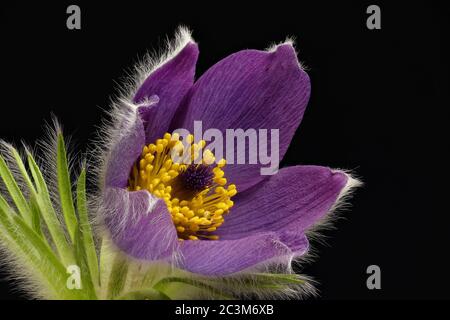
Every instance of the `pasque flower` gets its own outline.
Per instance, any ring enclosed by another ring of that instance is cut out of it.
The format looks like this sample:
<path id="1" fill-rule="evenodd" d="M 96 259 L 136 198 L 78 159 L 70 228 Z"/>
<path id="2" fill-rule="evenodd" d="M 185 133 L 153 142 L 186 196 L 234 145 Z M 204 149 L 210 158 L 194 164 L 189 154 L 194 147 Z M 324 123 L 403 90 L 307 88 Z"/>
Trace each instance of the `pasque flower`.
<path id="1" fill-rule="evenodd" d="M 101 218 L 107 232 L 115 245 L 129 256 L 143 261 L 165 261 L 195 274 L 221 276 L 257 269 L 274 263 L 288 266 L 293 259 L 305 255 L 309 247 L 307 232 L 331 212 L 356 181 L 343 171 L 317 166 L 293 166 L 280 169 L 274 176 L 260 175 L 261 164 L 228 164 L 223 160 L 213 162 L 215 155 L 208 151 L 200 164 L 183 164 L 172 161 L 170 151 L 181 144 L 177 135 L 171 134 L 175 129 L 184 128 L 192 131 L 194 121 L 202 121 L 203 129 L 214 128 L 224 131 L 229 128 L 279 129 L 279 146 L 280 158 L 284 155 L 302 118 L 310 96 L 310 79 L 298 61 L 296 52 L 291 42 L 280 44 L 266 51 L 244 50 L 223 58 L 195 81 L 195 71 L 199 50 L 187 31 L 181 30 L 174 45 L 164 57 L 157 61 L 147 59 L 138 70 L 138 75 L 130 86 L 126 97 L 119 99 L 115 106 L 112 123 L 107 130 L 106 147 L 100 155 L 100 175 L 102 187 L 99 196 Z M 192 144 L 191 149 L 208 149 L 204 140 Z"/>
<path id="2" fill-rule="evenodd" d="M 231 55 L 217 63 L 195 81 L 195 68 L 199 51 L 188 31 L 181 28 L 176 41 L 160 59 L 147 58 L 138 67 L 136 75 L 113 105 L 110 122 L 106 124 L 101 140 L 92 145 L 96 152 L 75 162 L 66 146 L 60 124 L 48 129 L 50 136 L 38 143 L 38 154 L 25 147 L 20 149 L 0 139 L 0 247 L 3 263 L 11 265 L 8 271 L 29 297 L 51 299 L 155 299 L 300 297 L 315 292 L 307 277 L 291 272 L 291 260 L 306 256 L 309 248 L 308 236 L 334 211 L 358 181 L 343 171 L 317 166 L 296 166 L 273 170 L 277 166 L 264 167 L 267 162 L 244 164 L 229 159 L 242 159 L 242 153 L 255 156 L 252 142 L 226 152 L 226 160 L 205 133 L 210 130 L 221 133 L 234 129 L 243 132 L 254 130 L 279 133 L 263 140 L 282 158 L 302 118 L 310 95 L 310 80 L 300 64 L 291 42 L 284 43 L 266 51 L 244 50 Z M 87 178 L 96 174 L 98 184 L 87 185 Z M 194 129 L 200 120 L 206 137 Z M 266 146 L 260 140 L 258 156 Z M 180 127 L 197 136 L 181 133 Z M 69 165 L 83 162 L 81 167 Z"/>

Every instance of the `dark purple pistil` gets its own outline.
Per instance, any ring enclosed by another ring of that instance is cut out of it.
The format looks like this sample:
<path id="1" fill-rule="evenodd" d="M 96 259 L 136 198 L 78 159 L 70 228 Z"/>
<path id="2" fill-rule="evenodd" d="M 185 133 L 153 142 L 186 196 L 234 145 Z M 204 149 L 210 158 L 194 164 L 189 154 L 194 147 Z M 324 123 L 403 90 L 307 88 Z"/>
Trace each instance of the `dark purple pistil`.
<path id="1" fill-rule="evenodd" d="M 201 164 L 197 165 L 189 165 L 186 170 L 182 172 L 179 176 L 180 180 L 182 183 L 184 188 L 195 192 L 199 192 L 210 186 L 213 182 L 214 174 L 211 167 L 206 165 Z"/>

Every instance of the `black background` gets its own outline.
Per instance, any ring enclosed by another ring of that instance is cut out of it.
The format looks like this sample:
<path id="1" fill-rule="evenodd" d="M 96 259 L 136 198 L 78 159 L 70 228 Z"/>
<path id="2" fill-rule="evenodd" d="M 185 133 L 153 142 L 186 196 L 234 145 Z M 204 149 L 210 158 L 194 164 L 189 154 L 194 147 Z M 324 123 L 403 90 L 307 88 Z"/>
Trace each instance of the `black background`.
<path id="1" fill-rule="evenodd" d="M 329 246 L 317 245 L 321 256 L 302 270 L 320 281 L 321 299 L 406 299 L 450 298 L 450 264 L 449 260 L 450 228 L 449 210 L 443 207 L 449 196 L 443 152 L 448 151 L 449 63 L 444 44 L 448 39 L 449 9 L 429 2 L 380 3 L 300 1 L 291 2 L 254 3 L 208 2 L 181 5 L 175 2 L 165 5 L 150 1 L 94 4 L 78 2 L 0 4 L 0 75 L 1 79 L 0 122 L 0 139 L 17 142 L 23 139 L 30 144 L 43 135 L 43 125 L 54 113 L 64 125 L 65 132 L 73 135 L 78 151 L 82 152 L 95 133 L 112 94 L 117 93 L 118 84 L 125 73 L 147 50 L 159 48 L 181 23 L 190 27 L 201 51 L 197 76 L 217 61 L 236 51 L 247 48 L 263 49 L 290 36 L 295 36 L 300 60 L 309 68 L 312 84 L 312 96 L 303 121 L 282 164 L 314 164 L 351 169 L 364 180 L 365 186 L 356 193 L 352 207 L 336 225 L 337 230 L 326 231 Z M 69 4 L 79 4 L 82 12 L 82 30 L 73 31 L 66 29 L 66 9 Z M 380 265 L 382 274 L 382 289 L 370 291 L 366 287 L 366 267 L 372 264 Z M 366 8 L 370 3 L 381 6 L 382 30 L 366 29 Z M 20 299 L 21 295 L 12 291 L 12 285 L 5 280 L 0 282 L 0 299 Z"/>

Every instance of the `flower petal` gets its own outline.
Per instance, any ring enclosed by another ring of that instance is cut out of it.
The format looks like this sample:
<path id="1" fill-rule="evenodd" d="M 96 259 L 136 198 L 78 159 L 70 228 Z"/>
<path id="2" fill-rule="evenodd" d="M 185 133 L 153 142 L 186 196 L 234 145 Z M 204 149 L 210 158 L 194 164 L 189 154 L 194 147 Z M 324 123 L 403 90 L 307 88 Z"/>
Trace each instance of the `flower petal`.
<path id="1" fill-rule="evenodd" d="M 107 188 L 103 198 L 102 209 L 104 221 L 115 245 L 129 255 L 135 258 L 149 260 L 157 260 L 169 257 L 176 249 L 178 245 L 178 237 L 170 215 L 163 200 L 156 198 L 146 191 L 142 191 L 130 192 L 127 190 L 119 188 Z"/>
<path id="2" fill-rule="evenodd" d="M 105 167 L 105 186 L 110 187 L 126 188 L 131 169 L 134 163 L 141 153 L 145 142 L 145 134 L 143 122 L 139 111 L 136 111 L 134 115 L 135 118 L 130 127 L 123 127 L 117 141 L 113 146 L 107 159 Z M 143 108 L 153 108 L 151 107 L 140 107 Z"/>
<path id="3" fill-rule="evenodd" d="M 164 133 L 168 131 L 168 128 L 174 114 L 187 92 L 192 86 L 194 81 L 195 69 L 199 51 L 196 43 L 189 41 L 177 54 L 150 74 L 137 91 L 133 100 L 135 104 L 140 104 L 153 95 L 157 95 L 160 99 L 158 106 L 153 118 L 146 126 L 146 143 L 152 143 L 157 139 L 162 137 Z"/>
<path id="4" fill-rule="evenodd" d="M 270 137 L 270 129 L 279 129 L 279 161 L 283 157 L 292 138 L 301 120 L 310 95 L 310 83 L 308 75 L 300 66 L 294 49 L 291 44 L 283 44 L 270 52 L 254 50 L 244 50 L 231 55 L 219 62 L 208 70 L 193 86 L 184 110 L 185 118 L 181 119 L 181 113 L 177 113 L 177 117 L 172 124 L 172 129 L 183 127 L 193 132 L 193 122 L 201 119 L 204 131 L 210 128 L 220 129 L 224 134 L 226 129 L 267 129 Z M 260 173 L 261 164 L 236 164 L 225 167 L 228 180 L 237 185 L 239 191 L 243 191 L 265 178 Z M 235 160 L 237 148 L 235 148 Z"/>
<path id="5" fill-rule="evenodd" d="M 260 186 L 251 189 L 234 197 L 235 205 L 226 217 L 224 224 L 216 231 L 222 239 L 237 239 L 256 232 L 284 232 L 285 241 L 289 246 L 290 242 L 285 239 L 295 240 L 295 233 L 301 235 L 310 227 L 326 215 L 341 195 L 349 180 L 346 174 L 340 171 L 334 171 L 326 167 L 314 166 L 294 166 L 281 169 L 276 175 L 270 178 Z"/>
<path id="6" fill-rule="evenodd" d="M 251 235 L 247 237 L 234 240 L 214 240 L 210 241 L 206 240 L 194 241 L 189 240 L 181 242 L 180 249 L 183 257 L 180 263 L 180 267 L 194 273 L 215 276 L 222 276 L 238 272 L 258 265 L 268 261 L 278 260 L 291 257 L 294 253 L 290 248 L 283 244 L 275 233 L 261 233 Z M 301 239 L 297 243 L 296 252 L 300 255 L 307 251 L 308 247 L 308 242 L 305 236 L 302 243 Z"/>
<path id="7" fill-rule="evenodd" d="M 130 112 L 133 118 L 130 125 L 124 122 L 119 124 L 119 127 L 115 129 L 117 137 L 115 138 L 105 164 L 105 187 L 111 187 L 126 188 L 129 176 L 133 165 L 140 155 L 145 144 L 145 134 L 144 123 L 155 114 L 156 106 L 159 101 L 158 97 L 154 95 L 148 99 L 145 106 L 141 106 Z"/>

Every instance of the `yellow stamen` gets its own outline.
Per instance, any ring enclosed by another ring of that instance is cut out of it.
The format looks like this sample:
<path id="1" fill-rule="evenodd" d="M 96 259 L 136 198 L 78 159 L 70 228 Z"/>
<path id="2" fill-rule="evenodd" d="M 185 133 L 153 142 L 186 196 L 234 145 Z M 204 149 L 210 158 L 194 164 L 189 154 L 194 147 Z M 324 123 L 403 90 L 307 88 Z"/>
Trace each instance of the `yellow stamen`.
<path id="1" fill-rule="evenodd" d="M 186 141 L 181 142 L 179 135 L 166 133 L 162 139 L 157 139 L 154 144 L 144 146 L 140 157 L 136 162 L 130 174 L 128 189 L 131 191 L 146 190 L 165 201 L 168 211 L 171 215 L 180 240 L 197 240 L 202 239 L 217 240 L 219 236 L 210 234 L 223 224 L 224 218 L 234 204 L 231 198 L 237 194 L 236 185 L 229 184 L 222 169 L 227 164 L 223 158 L 214 165 L 216 161 L 213 153 L 205 148 L 206 142 L 202 140 L 194 144 L 194 137 L 190 135 L 186 137 Z M 203 186 L 201 190 L 187 188 L 181 178 L 187 170 L 195 171 L 201 167 L 211 173 L 211 178 L 207 185 Z M 171 156 L 175 151 L 178 156 L 184 155 L 180 161 L 175 163 Z M 184 163 L 186 159 L 190 159 L 189 163 Z"/>

